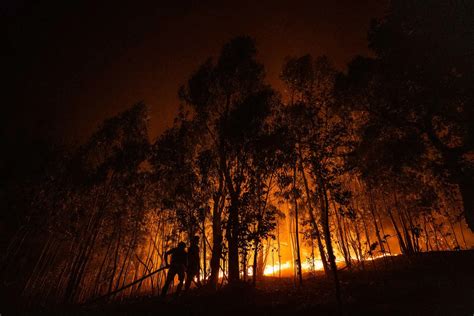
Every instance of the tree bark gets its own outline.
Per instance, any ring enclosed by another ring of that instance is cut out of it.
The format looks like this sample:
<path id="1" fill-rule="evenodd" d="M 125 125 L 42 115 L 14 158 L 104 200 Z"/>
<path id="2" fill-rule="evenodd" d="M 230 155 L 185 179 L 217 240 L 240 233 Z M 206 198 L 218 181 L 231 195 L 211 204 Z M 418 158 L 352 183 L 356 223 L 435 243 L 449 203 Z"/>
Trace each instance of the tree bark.
<path id="1" fill-rule="evenodd" d="M 209 284 L 213 289 L 217 289 L 220 267 L 220 261 L 222 257 L 222 244 L 223 238 L 222 234 L 221 211 L 222 210 L 221 205 L 222 191 L 221 193 L 222 185 L 222 180 L 217 194 L 214 197 L 214 201 L 212 219 L 212 231 L 213 237 L 212 252 L 210 264 L 211 273 L 209 279 Z"/>
<path id="2" fill-rule="evenodd" d="M 320 184 L 319 189 L 321 198 L 322 218 L 323 229 L 325 237 L 326 247 L 328 254 L 329 262 L 333 276 L 334 280 L 336 299 L 339 307 L 343 306 L 342 305 L 342 301 L 339 281 L 336 260 L 334 253 L 331 239 L 331 235 L 329 225 L 329 205 L 327 193 L 323 180 L 320 176 L 319 183 Z"/>
<path id="3" fill-rule="evenodd" d="M 295 235 L 296 247 L 297 261 L 297 265 L 298 271 L 297 271 L 299 283 L 301 287 L 303 282 L 302 273 L 302 266 L 300 253 L 299 234 L 299 223 L 298 207 L 296 189 L 296 161 L 294 166 L 293 187 L 294 208 L 295 214 Z"/>
<path id="4" fill-rule="evenodd" d="M 308 183 L 305 173 L 302 161 L 302 154 L 300 149 L 299 153 L 300 163 L 300 170 L 302 174 L 307 198 L 308 209 L 312 226 L 315 233 L 322 263 L 325 274 L 328 275 L 330 269 L 329 269 L 327 261 L 326 252 L 323 245 L 320 232 L 318 226 L 316 219 L 314 215 L 311 200 L 311 194 Z"/>

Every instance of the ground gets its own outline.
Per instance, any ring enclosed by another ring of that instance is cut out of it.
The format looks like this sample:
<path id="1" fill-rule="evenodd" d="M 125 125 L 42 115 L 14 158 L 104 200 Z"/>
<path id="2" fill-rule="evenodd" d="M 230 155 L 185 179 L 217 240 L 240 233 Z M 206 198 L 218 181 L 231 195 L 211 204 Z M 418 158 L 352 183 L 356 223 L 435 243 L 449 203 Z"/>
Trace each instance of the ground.
<path id="1" fill-rule="evenodd" d="M 122 303 L 111 302 L 53 311 L 60 313 L 94 314 L 169 315 L 296 315 L 429 315 L 474 315 L 474 251 L 424 253 L 411 257 L 400 256 L 381 259 L 365 264 L 366 271 L 351 271 L 347 269 L 340 271 L 343 301 L 343 305 L 340 310 L 335 302 L 332 279 L 319 275 L 313 276 L 307 275 L 302 287 L 297 286 L 292 278 L 281 278 L 267 277 L 255 288 L 245 284 L 232 288 L 225 288 L 213 293 L 203 290 L 192 290 L 188 295 L 177 298 L 170 296 L 164 300 L 153 297 L 131 299 Z"/>

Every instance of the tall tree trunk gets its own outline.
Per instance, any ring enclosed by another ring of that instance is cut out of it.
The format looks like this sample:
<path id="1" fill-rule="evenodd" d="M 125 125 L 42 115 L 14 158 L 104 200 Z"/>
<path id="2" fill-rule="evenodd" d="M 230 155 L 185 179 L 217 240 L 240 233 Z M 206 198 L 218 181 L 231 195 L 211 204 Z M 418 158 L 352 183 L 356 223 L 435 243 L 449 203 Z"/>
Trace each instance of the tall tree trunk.
<path id="1" fill-rule="evenodd" d="M 278 220 L 277 225 L 277 239 L 278 251 L 278 255 L 279 273 L 279 278 L 281 278 L 281 253 L 280 236 L 280 228 L 279 230 L 280 224 Z"/>
<path id="2" fill-rule="evenodd" d="M 95 285 L 94 295 L 98 295 L 99 293 L 100 286 L 101 282 L 100 281 L 100 277 L 101 277 L 105 262 L 109 255 L 109 252 L 111 248 L 113 242 L 113 238 L 112 237 L 115 232 L 114 233 L 113 231 L 112 236 L 109 237 L 109 241 L 107 247 L 102 261 L 100 265 L 100 267 L 96 275 L 95 281 L 94 287 Z"/>
<path id="3" fill-rule="evenodd" d="M 361 234 L 359 228 L 359 226 L 357 220 L 354 220 L 353 223 L 356 236 L 356 252 L 358 255 L 358 259 L 361 264 L 362 262 L 362 268 L 365 269 L 365 265 L 362 247 Z"/>
<path id="4" fill-rule="evenodd" d="M 221 211 L 221 203 L 222 193 L 220 189 L 219 191 L 214 197 L 214 201 L 212 219 L 212 236 L 213 240 L 211 257 L 210 264 L 211 273 L 209 279 L 209 284 L 213 289 L 217 289 L 220 267 L 220 263 L 222 256 L 222 244 L 223 238 L 222 234 Z"/>
<path id="5" fill-rule="evenodd" d="M 380 250 L 383 255 L 385 253 L 384 244 L 382 239 L 380 235 L 379 225 L 378 225 L 376 216 L 375 212 L 376 212 L 375 208 L 375 203 L 372 191 L 369 188 L 369 209 L 371 214 L 375 229 L 376 236 L 379 243 Z"/>
<path id="6" fill-rule="evenodd" d="M 254 287 L 256 284 L 257 276 L 258 272 L 257 271 L 258 263 L 259 245 L 260 247 L 258 238 L 255 238 L 254 241 L 254 250 L 253 259 L 252 278 L 252 283 Z"/>
<path id="7" fill-rule="evenodd" d="M 258 252 L 257 261 L 258 259 L 257 268 L 257 276 L 258 278 L 262 278 L 264 275 L 264 271 L 266 264 L 264 249 L 265 249 L 263 242 L 260 239 L 260 246 Z"/>
<path id="8" fill-rule="evenodd" d="M 294 166 L 293 185 L 293 197 L 294 201 L 295 221 L 295 238 L 296 244 L 297 266 L 298 270 L 297 272 L 300 286 L 303 282 L 302 273 L 302 266 L 300 253 L 299 232 L 299 226 L 298 205 L 297 200 L 296 179 L 296 161 Z"/>
<path id="9" fill-rule="evenodd" d="M 207 210 L 202 211 L 204 212 L 202 227 L 202 239 L 203 259 L 203 282 L 206 282 L 207 278 L 207 254 L 206 235 L 206 212 Z"/>
<path id="10" fill-rule="evenodd" d="M 401 206 L 399 203 L 397 194 L 394 190 L 394 200 L 396 205 L 396 209 L 399 216 L 400 222 L 402 226 L 403 231 L 405 238 L 405 242 L 407 253 L 408 254 L 412 254 L 414 253 L 414 249 L 410 234 L 408 230 L 406 221 L 402 211 Z"/>
<path id="11" fill-rule="evenodd" d="M 239 222 L 238 211 L 240 206 L 239 203 L 239 194 L 234 186 L 233 179 L 227 163 L 225 148 L 225 145 L 222 141 L 219 150 L 219 160 L 221 172 L 224 178 L 226 188 L 230 196 L 229 215 L 226 230 L 226 237 L 228 244 L 228 277 L 230 285 L 239 281 L 239 263 L 238 242 Z"/>
<path id="12" fill-rule="evenodd" d="M 299 158 L 300 170 L 302 174 L 306 195 L 307 199 L 308 211 L 310 218 L 311 224 L 315 234 L 322 263 L 325 274 L 328 275 L 330 269 L 329 269 L 327 261 L 326 252 L 323 245 L 320 232 L 318 226 L 316 219 L 314 215 L 313 209 L 311 201 L 311 193 L 307 179 L 305 173 L 304 167 L 302 161 L 302 153 L 300 148 L 299 151 Z"/>
<path id="13" fill-rule="evenodd" d="M 329 262 L 333 276 L 334 280 L 336 299 L 339 307 L 343 306 L 342 305 L 342 301 L 338 274 L 336 260 L 333 249 L 329 224 L 329 205 L 327 193 L 324 181 L 320 176 L 319 179 L 319 187 L 320 197 L 322 212 L 322 221 L 325 240 L 328 253 Z"/>
<path id="14" fill-rule="evenodd" d="M 226 231 L 226 235 L 228 243 L 228 265 L 229 283 L 234 283 L 238 282 L 240 278 L 239 273 L 239 264 L 238 241 L 239 222 L 238 219 L 238 198 L 234 196 L 235 197 L 231 197 L 231 204 L 229 208 L 229 218 L 227 227 Z"/>
<path id="15" fill-rule="evenodd" d="M 244 282 L 247 282 L 248 275 L 247 264 L 247 249 L 245 248 L 243 249 L 242 258 L 242 262 L 243 278 Z"/>
<path id="16" fill-rule="evenodd" d="M 343 218 L 339 215 L 334 199 L 331 199 L 334 210 L 338 232 L 341 248 L 344 258 L 347 267 L 350 269 L 352 265 L 350 254 L 350 252 L 347 246 L 347 242 L 345 238 L 345 235 L 343 231 L 342 224 Z"/>
<path id="17" fill-rule="evenodd" d="M 393 226 L 396 232 L 398 241 L 399 243 L 400 249 L 403 254 L 408 254 L 408 250 L 406 246 L 403 238 L 401 234 L 397 224 L 391 210 L 390 211 L 390 207 L 387 207 L 387 211 L 391 220 Z"/>
<path id="18" fill-rule="evenodd" d="M 83 236 L 84 240 L 81 244 L 79 248 L 78 254 L 75 258 L 72 265 L 71 270 L 65 292 L 65 296 L 64 298 L 66 302 L 71 303 L 75 301 L 76 296 L 78 287 L 84 275 L 85 268 L 89 260 L 91 254 L 94 247 L 95 241 L 99 233 L 99 229 L 101 225 L 101 211 L 97 211 L 95 216 L 92 216 L 88 226 L 85 230 Z"/>

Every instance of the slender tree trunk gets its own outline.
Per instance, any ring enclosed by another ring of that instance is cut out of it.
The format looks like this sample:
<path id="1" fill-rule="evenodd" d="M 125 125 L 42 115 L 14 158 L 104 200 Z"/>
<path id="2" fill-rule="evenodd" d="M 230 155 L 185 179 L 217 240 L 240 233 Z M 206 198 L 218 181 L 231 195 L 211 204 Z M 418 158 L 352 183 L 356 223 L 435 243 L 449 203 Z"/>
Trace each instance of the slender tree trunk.
<path id="1" fill-rule="evenodd" d="M 96 275 L 95 282 L 95 286 L 94 295 L 98 295 L 99 294 L 100 284 L 100 277 L 101 277 L 105 262 L 109 255 L 109 252 L 111 248 L 113 241 L 113 240 L 112 236 L 110 236 L 106 251 L 105 252 L 103 259 L 100 265 L 100 267 Z"/>
<path id="2" fill-rule="evenodd" d="M 316 219 L 314 215 L 313 209 L 311 201 L 311 193 L 305 173 L 304 167 L 302 161 L 302 156 L 301 149 L 299 149 L 299 158 L 300 170 L 302 174 L 306 195 L 307 198 L 308 212 L 310 216 L 310 221 L 316 237 L 323 267 L 326 275 L 328 275 L 330 269 L 329 269 L 327 261 L 326 251 L 325 251 L 321 236 Z"/>
<path id="3" fill-rule="evenodd" d="M 453 223 L 451 220 L 451 218 L 447 210 L 444 211 L 446 212 L 444 212 L 449 224 L 451 231 L 451 233 L 453 237 L 453 239 L 455 246 L 458 250 L 461 249 L 454 227 Z"/>
<path id="4" fill-rule="evenodd" d="M 223 175 L 227 190 L 230 196 L 229 215 L 226 230 L 226 237 L 228 244 L 228 276 L 230 284 L 238 282 L 240 277 L 239 268 L 238 238 L 239 226 L 239 222 L 238 211 L 240 206 L 239 203 L 239 196 L 234 185 L 233 181 L 226 158 L 224 144 L 222 143 L 219 149 L 220 161 L 219 159 L 221 171 Z"/>
<path id="5" fill-rule="evenodd" d="M 439 239 L 437 233 L 436 224 L 435 224 L 433 219 L 430 215 L 429 217 L 429 221 L 428 222 L 430 225 L 432 229 L 434 236 L 436 248 L 437 251 L 440 251 L 441 249 L 439 242 Z"/>
<path id="6" fill-rule="evenodd" d="M 387 239 L 387 234 L 385 232 L 384 225 L 382 219 L 380 215 L 380 212 L 377 212 L 377 217 L 379 221 L 381 229 L 383 236 L 383 240 L 386 244 L 388 251 L 390 255 L 391 256 L 392 256 L 392 252 L 391 249 L 389 242 Z"/>
<path id="7" fill-rule="evenodd" d="M 300 286 L 301 286 L 303 282 L 302 273 L 302 266 L 300 253 L 299 234 L 299 227 L 298 206 L 297 200 L 296 179 L 296 161 L 295 164 L 294 168 L 293 185 L 293 197 L 294 201 L 295 223 L 295 239 L 296 243 L 297 267 L 298 271 L 297 272 Z"/>
<path id="8" fill-rule="evenodd" d="M 202 238 L 203 258 L 203 282 L 206 282 L 207 278 L 207 254 L 206 235 L 206 210 L 204 210 L 204 213 L 202 227 L 202 233 L 203 237 Z"/>
<path id="9" fill-rule="evenodd" d="M 393 226 L 396 232 L 397 236 L 397 237 L 401 251 L 404 254 L 408 254 L 408 251 L 404 241 L 397 224 L 389 207 L 388 206 L 387 210 Z"/>
<path id="10" fill-rule="evenodd" d="M 322 219 L 323 229 L 325 237 L 326 247 L 328 254 L 329 262 L 331 269 L 333 275 L 336 295 L 336 299 L 339 307 L 343 306 L 342 305 L 342 301 L 338 274 L 336 260 L 332 244 L 331 235 L 329 224 L 329 205 L 327 193 L 323 180 L 320 176 L 319 181 L 320 186 L 319 186 L 321 206 L 322 210 Z"/>
<path id="11" fill-rule="evenodd" d="M 258 238 L 255 238 L 254 241 L 254 248 L 255 246 L 253 258 L 252 279 L 252 283 L 254 287 L 256 285 L 257 275 L 258 274 L 257 270 L 259 249 L 258 249 L 260 245 L 259 244 Z"/>
<path id="12" fill-rule="evenodd" d="M 222 256 L 222 242 L 223 240 L 222 235 L 221 212 L 221 197 L 222 193 L 220 189 L 219 192 L 215 195 L 214 200 L 212 219 L 212 232 L 213 236 L 212 253 L 211 257 L 210 266 L 211 272 L 209 280 L 209 284 L 213 289 L 217 289 L 220 267 L 220 263 Z"/>
<path id="13" fill-rule="evenodd" d="M 427 227 L 426 215 L 424 213 L 423 216 L 423 227 L 425 238 L 425 243 L 426 251 L 432 251 L 432 249 L 430 241 L 430 237 L 428 232 Z"/>
<path id="14" fill-rule="evenodd" d="M 361 235 L 357 221 L 354 221 L 354 227 L 356 235 L 356 239 L 357 245 L 356 243 L 357 248 L 358 258 L 360 263 L 362 263 L 362 268 L 365 269 L 365 265 L 362 247 Z"/>
<path id="15" fill-rule="evenodd" d="M 238 241 L 238 229 L 239 225 L 238 220 L 238 198 L 235 196 L 231 198 L 231 204 L 229 208 L 229 218 L 226 233 L 228 244 L 228 261 L 229 279 L 229 283 L 234 283 L 239 281 L 239 264 Z"/>
<path id="16" fill-rule="evenodd" d="M 246 282 L 247 282 L 248 275 L 247 266 L 247 251 L 245 247 L 243 250 L 242 256 L 242 260 L 243 276 L 243 281 Z"/>
<path id="17" fill-rule="evenodd" d="M 277 239 L 278 251 L 278 255 L 279 273 L 279 278 L 281 278 L 281 253 L 280 236 L 280 230 L 279 228 L 280 224 L 278 220 L 277 225 Z"/>
<path id="18" fill-rule="evenodd" d="M 116 272 L 117 270 L 119 259 L 119 253 L 121 241 L 121 230 L 119 225 L 117 244 L 116 242 L 116 244 L 114 261 L 113 262 L 113 267 L 109 283 L 108 288 L 108 292 L 106 293 L 111 293 L 112 291 L 114 281 Z"/>
<path id="19" fill-rule="evenodd" d="M 367 252 L 372 260 L 371 261 L 374 268 L 377 272 L 377 269 L 375 261 L 373 256 L 372 249 L 371 250 L 372 245 L 365 217 L 363 214 L 362 216 L 361 216 L 364 227 L 364 231 L 366 236 L 366 242 L 368 247 L 368 251 Z M 365 256 L 364 259 L 365 261 Z"/>
<path id="20" fill-rule="evenodd" d="M 414 253 L 414 250 L 412 242 L 410 235 L 408 231 L 407 225 L 400 206 L 396 192 L 394 190 L 394 200 L 396 205 L 396 209 L 398 214 L 403 231 L 405 244 L 407 252 L 408 253 L 405 253 L 410 255 Z"/>
<path id="21" fill-rule="evenodd" d="M 68 282 L 65 293 L 65 301 L 69 303 L 74 302 L 77 292 L 78 287 L 83 277 L 84 270 L 87 263 L 90 255 L 99 230 L 100 224 L 100 215 L 96 212 L 97 215 L 91 217 L 90 223 L 94 223 L 92 225 L 88 225 L 88 229 L 84 230 L 84 240 L 81 244 L 79 248 L 78 254 L 74 259 Z"/>
<path id="22" fill-rule="evenodd" d="M 350 252 L 346 244 L 345 235 L 344 235 L 341 221 L 342 221 L 341 217 L 338 213 L 334 199 L 331 199 L 333 205 L 336 222 L 341 248 L 344 258 L 347 267 L 350 269 L 352 265 L 351 261 Z"/>
<path id="23" fill-rule="evenodd" d="M 378 226 L 377 219 L 375 213 L 375 203 L 372 192 L 369 188 L 369 195 L 370 199 L 369 204 L 369 209 L 371 214 L 375 229 L 377 240 L 378 240 L 381 253 L 384 254 L 385 252 L 384 245 L 382 239 L 380 235 L 379 224 Z"/>

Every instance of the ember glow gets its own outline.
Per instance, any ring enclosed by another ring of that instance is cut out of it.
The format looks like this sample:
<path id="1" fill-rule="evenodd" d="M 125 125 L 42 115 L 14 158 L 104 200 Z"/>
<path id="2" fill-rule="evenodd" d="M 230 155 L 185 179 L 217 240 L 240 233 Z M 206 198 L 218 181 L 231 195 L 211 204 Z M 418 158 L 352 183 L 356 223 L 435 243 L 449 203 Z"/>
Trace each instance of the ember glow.
<path id="1" fill-rule="evenodd" d="M 273 276 L 278 275 L 278 272 L 281 271 L 286 271 L 292 268 L 292 264 L 288 261 L 285 261 L 281 266 L 279 265 L 272 266 L 267 265 L 264 270 L 264 275 L 269 276 Z"/>

